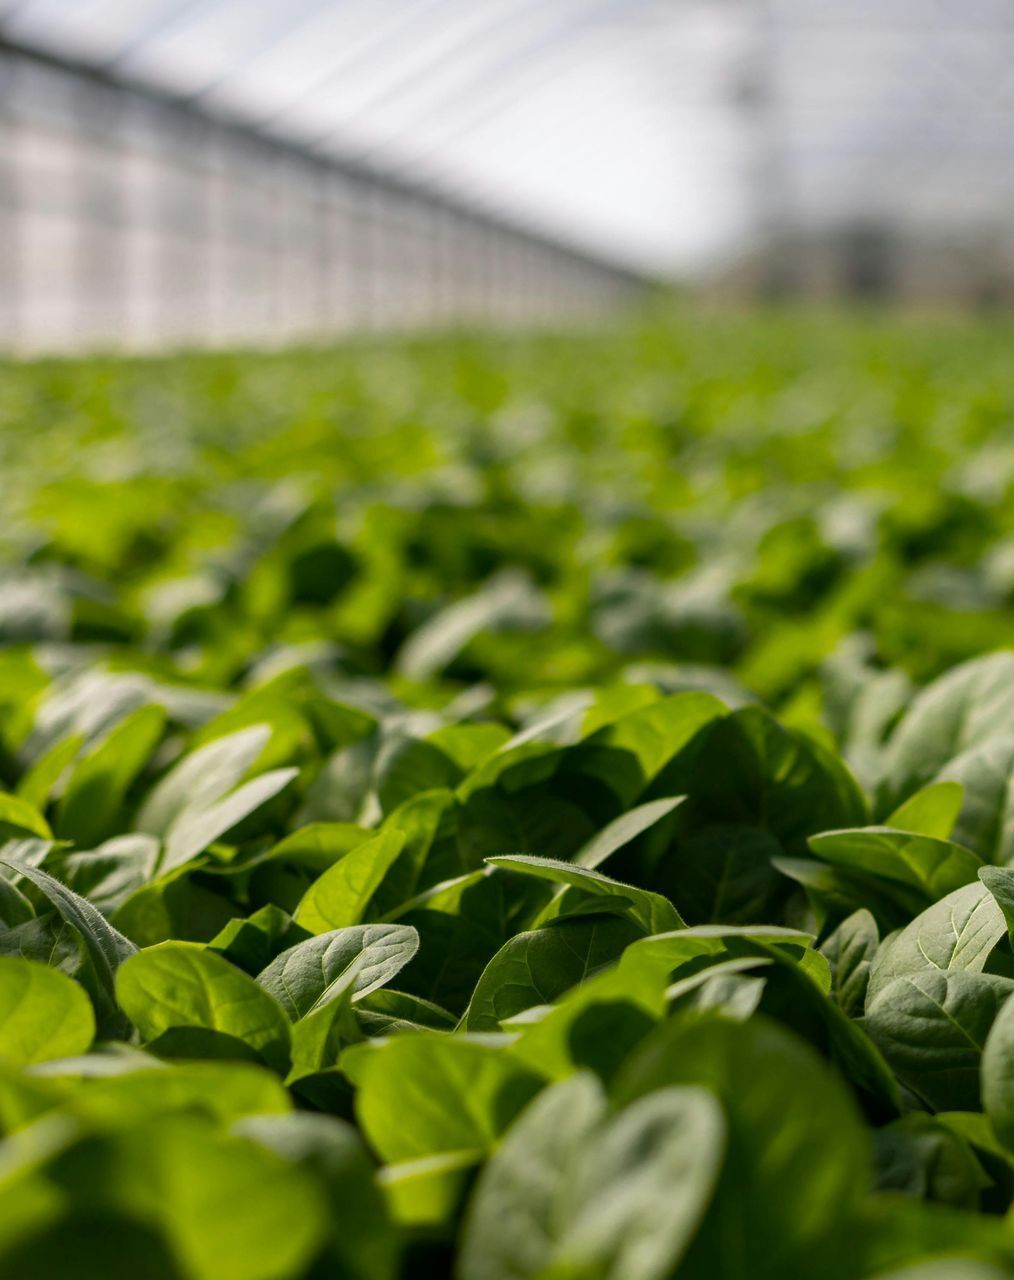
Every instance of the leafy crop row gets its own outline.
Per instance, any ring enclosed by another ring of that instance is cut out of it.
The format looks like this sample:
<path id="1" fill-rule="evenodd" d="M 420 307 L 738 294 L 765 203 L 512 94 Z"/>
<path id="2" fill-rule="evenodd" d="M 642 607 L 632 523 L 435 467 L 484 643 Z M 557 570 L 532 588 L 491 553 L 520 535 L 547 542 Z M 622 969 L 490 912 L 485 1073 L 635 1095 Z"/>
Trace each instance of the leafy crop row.
<path id="1" fill-rule="evenodd" d="M 0 656 L 0 1277 L 136 1277 L 140 1280 L 787 1280 L 991 1280 L 1014 1268 L 1014 501 L 1006 335 L 926 322 L 878 329 L 771 317 L 645 327 L 594 337 L 363 345 L 345 352 L 25 366 L 1 373 Z"/>

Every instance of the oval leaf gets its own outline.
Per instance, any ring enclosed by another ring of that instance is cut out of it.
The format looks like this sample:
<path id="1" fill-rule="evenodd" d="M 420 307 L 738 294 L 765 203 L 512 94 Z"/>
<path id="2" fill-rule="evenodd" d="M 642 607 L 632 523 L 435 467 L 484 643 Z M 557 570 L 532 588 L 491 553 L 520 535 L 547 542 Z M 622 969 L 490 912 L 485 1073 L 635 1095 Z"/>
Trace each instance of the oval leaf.
<path id="1" fill-rule="evenodd" d="M 78 983 L 57 970 L 33 961 L 14 957 L 0 956 L 0 1058 L 20 1066 L 84 1053 L 90 1047 L 95 1031 L 94 1013 L 88 996 Z"/>
<path id="2" fill-rule="evenodd" d="M 204 1028 L 237 1038 L 253 1048 L 265 1062 L 279 1070 L 287 1070 L 290 1034 L 288 1017 L 273 996 L 257 982 L 217 954 L 197 943 L 165 942 L 139 952 L 119 968 L 115 985 L 118 1001 L 145 1041 L 152 1041 L 173 1028 L 190 1027 Z"/>

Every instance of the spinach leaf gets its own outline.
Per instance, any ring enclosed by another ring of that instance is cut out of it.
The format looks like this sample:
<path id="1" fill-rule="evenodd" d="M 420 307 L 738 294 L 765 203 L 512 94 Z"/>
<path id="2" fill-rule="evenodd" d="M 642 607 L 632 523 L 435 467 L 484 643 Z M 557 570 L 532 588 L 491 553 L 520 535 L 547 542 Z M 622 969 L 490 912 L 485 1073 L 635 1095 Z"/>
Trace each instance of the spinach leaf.
<path id="1" fill-rule="evenodd" d="M 868 1004 L 865 1026 L 902 1083 L 935 1110 L 978 1110 L 980 1103 L 980 1061 L 990 1028 L 1014 987 L 1012 979 L 983 973 L 931 970 L 893 979 Z"/>
<path id="2" fill-rule="evenodd" d="M 95 1019 L 89 997 L 78 984 L 57 970 L 35 961 L 0 955 L 0 1059 L 22 1065 L 84 1053 L 91 1044 L 95 1030 Z"/>
<path id="3" fill-rule="evenodd" d="M 165 942 L 138 952 L 121 967 L 116 977 L 116 993 L 119 1004 L 145 1041 L 154 1041 L 165 1033 L 178 1028 L 199 1028 L 235 1038 L 251 1048 L 262 1059 L 277 1070 L 287 1069 L 290 1037 L 289 1021 L 281 1006 L 270 993 L 242 971 L 199 943 Z"/>

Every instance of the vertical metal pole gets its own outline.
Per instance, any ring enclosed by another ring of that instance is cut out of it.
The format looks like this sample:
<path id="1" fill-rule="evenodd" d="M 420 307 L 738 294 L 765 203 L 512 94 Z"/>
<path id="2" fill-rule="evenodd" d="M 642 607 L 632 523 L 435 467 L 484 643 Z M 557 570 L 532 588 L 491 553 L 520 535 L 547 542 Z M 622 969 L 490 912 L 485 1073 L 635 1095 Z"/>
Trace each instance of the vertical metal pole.
<path id="1" fill-rule="evenodd" d="M 747 66 L 738 90 L 738 101 L 746 116 L 748 143 L 752 160 L 750 175 L 758 238 L 763 264 L 758 284 L 763 297 L 779 297 L 793 290 L 791 256 L 784 241 L 790 230 L 790 177 L 782 143 L 782 122 L 779 109 L 777 64 L 778 28 L 771 0 L 755 0 Z"/>
<path id="2" fill-rule="evenodd" d="M 258 289 L 256 313 L 244 321 L 244 341 L 252 342 L 268 333 L 274 318 L 275 290 L 276 179 L 274 168 L 274 151 L 267 143 L 256 147 L 250 172 L 249 186 L 255 214 L 254 247 L 256 255 L 256 273 Z"/>
<path id="3" fill-rule="evenodd" d="M 446 326 L 451 309 L 452 290 L 446 251 L 445 224 L 446 213 L 442 204 L 435 204 L 432 210 L 432 255 L 434 282 L 434 299 L 433 320 L 437 328 Z"/>
<path id="4" fill-rule="evenodd" d="M 348 177 L 335 175 L 332 180 L 331 191 L 331 231 L 333 248 L 335 309 L 334 316 L 336 331 L 348 332 L 353 325 L 354 304 L 353 291 L 354 269 L 352 260 L 353 246 L 353 217 L 352 198 Z"/>
<path id="5" fill-rule="evenodd" d="M 391 318 L 388 295 L 390 263 L 389 258 L 389 237 L 388 226 L 390 215 L 389 204 L 390 198 L 387 192 L 377 184 L 371 184 L 369 195 L 369 217 L 368 221 L 371 313 L 370 318 L 371 328 L 383 331 L 388 327 Z"/>
<path id="6" fill-rule="evenodd" d="M 440 280 L 436 238 L 436 218 L 434 209 L 425 202 L 421 202 L 420 207 L 422 270 L 424 274 L 423 296 L 420 307 L 420 319 L 424 324 L 433 325 L 439 308 Z"/>
<path id="7" fill-rule="evenodd" d="M 280 154 L 273 149 L 267 160 L 270 167 L 271 181 L 266 232 L 266 271 L 268 282 L 267 333 L 279 333 L 281 328 L 284 304 L 285 232 L 284 222 L 285 206 L 284 173 Z"/>
<path id="8" fill-rule="evenodd" d="M 65 126 L 72 150 L 71 205 L 74 226 L 73 265 L 70 283 L 71 292 L 70 310 L 73 332 L 64 336 L 75 346 L 86 346 L 95 341 L 96 314 L 101 314 L 101 305 L 96 303 L 103 293 L 101 263 L 102 251 L 101 234 L 103 197 L 97 157 L 98 139 L 105 121 L 99 101 L 100 96 L 88 82 L 69 82 L 68 87 L 71 110 Z"/>
<path id="9" fill-rule="evenodd" d="M 228 333 L 228 295 L 229 291 L 227 225 L 228 177 L 230 143 L 211 128 L 207 134 L 205 176 L 204 180 L 206 217 L 207 315 L 203 337 L 205 342 L 221 342 Z"/>
<path id="10" fill-rule="evenodd" d="M 462 291 L 460 243 L 456 233 L 456 213 L 452 208 L 444 207 L 442 219 L 442 251 L 444 262 L 445 277 L 447 281 L 448 295 L 447 324 L 452 327 L 458 327 L 462 317 Z"/>
<path id="11" fill-rule="evenodd" d="M 127 269 L 124 278 L 124 313 L 131 337 L 141 345 L 152 347 L 157 343 L 157 322 L 154 310 L 153 269 L 154 226 L 152 218 L 151 179 L 153 165 L 150 111 L 143 99 L 130 95 L 126 100 L 124 176 L 124 198 Z"/>
<path id="12" fill-rule="evenodd" d="M 151 209 L 156 225 L 156 248 L 158 259 L 156 271 L 155 287 L 159 310 L 157 325 L 157 339 L 162 346 L 175 341 L 178 322 L 178 293 L 179 287 L 174 211 L 177 196 L 176 189 L 177 174 L 172 120 L 159 111 L 153 141 L 159 148 L 161 162 L 157 171 L 157 192 Z"/>
<path id="13" fill-rule="evenodd" d="M 313 301 L 312 337 L 316 342 L 323 341 L 330 331 L 333 302 L 333 263 L 329 224 L 328 189 L 328 174 L 322 169 L 317 169 L 312 175 L 311 201 L 312 261 L 313 278 L 311 282 Z"/>
<path id="14" fill-rule="evenodd" d="M 481 309 L 484 325 L 490 327 L 495 320 L 495 264 L 496 252 L 495 235 L 492 228 L 488 223 L 483 223 L 481 230 Z"/>
<path id="15" fill-rule="evenodd" d="M 376 239 L 375 235 L 376 199 L 372 181 L 361 179 L 355 184 L 351 241 L 350 245 L 353 268 L 353 325 L 368 331 L 374 329 L 377 318 Z"/>
<path id="16" fill-rule="evenodd" d="M 116 345 L 124 339 L 124 308 L 126 265 L 123 249 L 124 204 L 123 173 L 122 95 L 118 90 L 84 83 L 71 99 L 76 103 L 78 159 L 77 186 L 78 258 L 74 281 L 79 292 L 75 302 L 76 340 L 86 347 Z"/>
<path id="17" fill-rule="evenodd" d="M 216 125 L 210 119 L 201 131 L 200 154 L 200 166 L 198 172 L 198 225 L 196 231 L 196 244 L 198 273 L 197 286 L 197 310 L 193 326 L 193 341 L 198 345 L 207 345 L 214 335 L 216 322 L 217 286 L 222 266 L 218 233 L 219 195 L 218 137 Z"/>

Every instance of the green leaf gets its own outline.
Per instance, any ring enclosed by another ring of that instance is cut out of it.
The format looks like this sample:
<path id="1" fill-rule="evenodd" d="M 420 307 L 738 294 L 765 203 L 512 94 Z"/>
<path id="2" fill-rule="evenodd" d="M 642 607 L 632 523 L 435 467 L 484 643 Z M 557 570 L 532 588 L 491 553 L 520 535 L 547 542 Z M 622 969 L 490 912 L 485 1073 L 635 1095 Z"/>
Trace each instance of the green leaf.
<path id="1" fill-rule="evenodd" d="M 950 1255 L 940 1259 L 916 1263 L 886 1272 L 879 1272 L 870 1280 L 1004 1280 L 1008 1275 L 1007 1271 L 975 1258 Z"/>
<path id="2" fill-rule="evenodd" d="M 62 856 L 60 863 L 61 874 L 72 889 L 86 898 L 104 914 L 112 913 L 153 876 L 160 851 L 158 839 L 141 833 L 130 833 L 110 838 L 94 849 L 71 852 Z"/>
<path id="3" fill-rule="evenodd" d="M 635 941 L 624 951 L 619 968 L 630 974 L 632 980 L 667 986 L 680 972 L 683 966 L 699 966 L 705 958 L 730 958 L 730 949 L 742 942 L 783 949 L 797 962 L 826 995 L 830 990 L 830 973 L 825 957 L 809 949 L 814 935 L 780 926 L 744 926 L 702 925 Z"/>
<path id="4" fill-rule="evenodd" d="M 40 812 L 44 811 L 57 784 L 84 744 L 86 738 L 79 734 L 73 734 L 58 741 L 36 761 L 22 777 L 17 786 L 17 796 L 33 806 Z"/>
<path id="5" fill-rule="evenodd" d="M 224 1134 L 197 1117 L 177 1115 L 85 1138 L 57 1157 L 45 1172 L 53 1191 L 71 1199 L 79 1214 L 113 1213 L 154 1226 L 177 1264 L 192 1280 L 269 1280 L 302 1273 L 326 1238 L 328 1227 L 327 1204 L 321 1189 L 310 1174 L 249 1139 Z"/>
<path id="6" fill-rule="evenodd" d="M 267 966 L 287 943 L 293 944 L 293 938 L 301 939 L 302 931 L 293 925 L 289 914 L 277 906 L 272 905 L 261 908 L 247 917 L 234 917 L 208 942 L 208 946 L 251 975 L 256 976 Z"/>
<path id="7" fill-rule="evenodd" d="M 265 862 L 290 860 L 318 874 L 322 873 L 348 852 L 370 836 L 369 830 L 350 823 L 318 822 L 300 826 L 253 860 L 255 866 Z"/>
<path id="8" fill-rule="evenodd" d="M 150 793 L 137 818 L 137 830 L 164 837 L 174 822 L 189 808 L 193 811 L 208 809 L 238 785 L 260 755 L 271 737 L 270 725 L 258 724 L 216 739 L 183 757 Z"/>
<path id="9" fill-rule="evenodd" d="M 974 745 L 948 763 L 941 772 L 941 777 L 955 780 L 948 785 L 962 786 L 964 799 L 953 832 L 953 838 L 978 853 L 987 862 L 1010 864 L 1014 859 L 1014 734 L 1008 733 L 991 737 Z"/>
<path id="10" fill-rule="evenodd" d="M 675 847 L 659 864 L 655 873 L 657 884 L 676 904 L 682 914 L 692 923 L 760 923 L 776 916 L 786 893 L 786 882 L 773 863 L 783 848 L 777 839 L 762 828 L 717 824 L 680 839 Z"/>
<path id="11" fill-rule="evenodd" d="M 631 809 L 607 825 L 582 847 L 571 860 L 575 866 L 592 870 L 596 869 L 617 851 L 657 824 L 683 802 L 686 797 L 678 796 L 654 800 Z"/>
<path id="12" fill-rule="evenodd" d="M 35 914 L 31 901 L 13 884 L 0 874 L 0 933 L 33 919 Z"/>
<path id="13" fill-rule="evenodd" d="M 868 1006 L 864 1025 L 901 1082 L 936 1110 L 978 1110 L 980 1103 L 980 1059 L 991 1025 L 1014 987 L 1014 981 L 1000 976 L 956 970 L 943 972 L 932 971 L 901 977 L 885 985 Z"/>
<path id="14" fill-rule="evenodd" d="M 493 868 L 485 867 L 479 872 L 436 886 L 397 911 L 397 921 L 413 925 L 420 933 L 420 950 L 402 982 L 406 989 L 457 1013 L 463 1012 L 486 965 L 537 905 L 523 893 L 528 886 L 549 891 L 544 882 L 507 876 Z"/>
<path id="15" fill-rule="evenodd" d="M 232 1036 L 250 1046 L 269 1065 L 280 1071 L 287 1070 L 290 1038 L 289 1019 L 274 997 L 253 979 L 215 953 L 196 943 L 167 942 L 142 950 L 121 966 L 116 979 L 117 1000 L 145 1041 L 152 1041 L 169 1030 L 181 1027 L 202 1028 Z"/>
<path id="16" fill-rule="evenodd" d="M 790 854 L 803 850 L 807 837 L 832 825 L 843 828 L 861 825 L 867 821 L 867 803 L 860 788 L 842 761 L 800 732 L 785 729 L 763 708 L 750 706 L 717 721 L 705 731 L 688 780 L 678 789 L 687 791 L 689 799 L 679 814 L 689 833 L 717 825 L 760 828 L 772 834 Z"/>
<path id="17" fill-rule="evenodd" d="M 952 842 L 914 833 L 896 831 L 886 827 L 871 827 L 858 829 L 829 831 L 809 838 L 809 846 L 816 857 L 830 864 L 892 881 L 924 893 L 931 901 L 975 881 L 982 862 L 974 853 Z"/>
<path id="18" fill-rule="evenodd" d="M 489 788 L 471 792 L 466 802 L 457 808 L 454 845 L 448 839 L 439 851 L 444 854 L 444 872 L 440 878 L 481 866 L 482 858 L 512 850 L 540 851 L 547 856 L 568 860 L 593 833 L 597 824 L 589 815 L 587 798 L 583 796 L 580 803 L 561 792 L 561 787 L 543 780 L 516 790 L 508 788 Z M 587 783 L 579 779 L 575 785 L 583 791 Z M 438 865 L 435 851 L 432 865 Z"/>
<path id="19" fill-rule="evenodd" d="M 997 1135 L 1010 1151 L 1014 1151 L 1014 1003 L 1008 1000 L 1002 1006 L 986 1036 L 981 1062 L 981 1086 L 983 1107 L 990 1120 Z"/>
<path id="20" fill-rule="evenodd" d="M 115 924 L 138 946 L 150 946 L 173 939 L 197 942 L 211 942 L 234 916 L 235 906 L 229 899 L 200 883 L 184 869 L 142 886 L 123 901 L 112 914 Z"/>
<path id="21" fill-rule="evenodd" d="M 289 1113 L 293 1103 L 278 1076 L 259 1063 L 228 1061 L 176 1061 L 170 1066 L 137 1049 L 129 1057 L 122 1053 L 113 1056 L 94 1051 L 85 1057 L 50 1064 L 42 1069 L 47 1077 L 75 1083 L 74 1110 L 89 1122 L 106 1128 L 128 1123 L 139 1123 L 161 1115 L 185 1113 L 204 1115 L 222 1124 L 231 1124 L 245 1116 Z"/>
<path id="22" fill-rule="evenodd" d="M 513 1055 L 551 1080 L 563 1079 L 577 1069 L 590 1068 L 609 1083 L 625 1056 L 667 1012 L 667 973 L 633 970 L 622 963 L 607 968 L 567 991 L 550 1006 L 535 1006 L 503 1024 L 518 1036 L 512 1047 Z"/>
<path id="23" fill-rule="evenodd" d="M 477 1167 L 482 1163 L 484 1152 L 471 1150 L 442 1153 L 387 1165 L 378 1170 L 377 1181 L 384 1193 L 392 1216 L 399 1225 L 409 1229 L 432 1231 L 449 1229 L 456 1219 L 467 1188 Z"/>
<path id="24" fill-rule="evenodd" d="M 321 822 L 301 826 L 276 844 L 248 859 L 244 857 L 221 869 L 222 874 L 244 875 L 250 870 L 250 900 L 262 905 L 276 905 L 292 913 L 311 883 L 342 857 L 372 836 L 369 830 L 350 823 Z"/>
<path id="25" fill-rule="evenodd" d="M 637 1048 L 617 1082 L 613 1096 L 618 1107 L 673 1085 L 694 1085 L 712 1091 L 720 1101 L 728 1124 L 728 1151 L 712 1206 L 683 1266 L 690 1277 L 707 1276 L 717 1280 L 778 1280 L 787 1275 L 807 1275 L 813 1267 L 814 1250 L 847 1249 L 848 1222 L 864 1196 L 868 1166 L 868 1139 L 847 1088 L 804 1042 L 759 1016 L 744 1023 L 729 1021 L 716 1014 L 679 1015 L 660 1024 Z"/>
<path id="26" fill-rule="evenodd" d="M 454 788 L 461 779 L 462 772 L 452 760 L 434 744 L 402 732 L 393 732 L 385 735 L 379 746 L 373 766 L 373 783 L 372 792 L 382 814 L 389 815 L 421 792 Z"/>
<path id="27" fill-rule="evenodd" d="M 1014 654 L 1001 652 L 977 658 L 952 669 L 918 693 L 889 740 L 884 766 L 884 775 L 879 794 L 880 807 L 892 809 L 940 774 L 946 765 L 968 749 L 1008 730 L 1014 711 Z"/>
<path id="28" fill-rule="evenodd" d="M 717 1011 L 733 1020 L 745 1021 L 757 1012 L 765 995 L 773 961 L 766 957 L 750 955 L 716 962 L 671 984 L 665 992 L 671 1012 L 680 1012 L 691 1008 Z"/>
<path id="29" fill-rule="evenodd" d="M 763 1013 L 778 1020 L 808 1042 L 832 1063 L 870 1113 L 880 1118 L 896 1116 L 902 1109 L 902 1098 L 892 1071 L 862 1023 L 852 1020 L 827 998 L 805 972 L 803 965 L 790 958 L 784 949 L 744 939 L 736 945 L 736 950 L 768 952 L 776 962 L 764 975 L 764 986 L 759 1005 Z"/>
<path id="30" fill-rule="evenodd" d="M 385 831 L 353 849 L 326 871 L 307 889 L 294 914 L 295 923 L 315 934 L 345 928 L 361 921 L 374 894 L 388 870 L 400 854 L 405 838 L 399 831 Z"/>
<path id="31" fill-rule="evenodd" d="M 107 1033 L 118 1028 L 121 1021 L 116 1008 L 115 979 L 119 965 L 136 953 L 136 947 L 107 921 L 94 906 L 42 870 L 24 863 L 7 863 L 16 871 L 34 884 L 60 916 L 80 936 L 89 961 L 88 971 L 80 976 L 95 1005 L 100 1032 Z"/>
<path id="32" fill-rule="evenodd" d="M 527 629 L 546 620 L 546 606 L 540 594 L 526 575 L 517 571 L 506 570 L 491 576 L 480 590 L 447 606 L 425 622 L 409 636 L 395 658 L 395 668 L 402 676 L 415 681 L 428 680 L 445 668 L 476 635 L 493 628 L 514 626 Z"/>
<path id="33" fill-rule="evenodd" d="M 383 1198 L 374 1183 L 374 1168 L 354 1127 L 329 1116 L 295 1113 L 287 1115 L 253 1115 L 233 1125 L 234 1134 L 249 1138 L 310 1174 L 325 1190 L 330 1211 L 328 1258 L 346 1280 L 394 1280 L 399 1243 L 387 1214 Z"/>
<path id="34" fill-rule="evenodd" d="M 878 952 L 870 970 L 868 999 L 874 1000 L 886 986 L 897 978 L 929 971 L 955 971 L 982 972 L 998 942 L 1006 936 L 1007 928 L 1002 911 L 984 884 L 977 881 L 952 892 L 920 914 L 898 934 L 885 941 Z"/>
<path id="35" fill-rule="evenodd" d="M 514 1280 L 545 1275 L 596 1275 L 608 1280 L 661 1280 L 672 1273 L 695 1231 L 717 1181 L 724 1147 L 724 1120 L 712 1096 L 697 1089 L 665 1089 L 635 1103 L 607 1122 L 605 1097 L 594 1077 L 580 1074 L 545 1091 L 520 1116 L 479 1179 L 466 1219 L 457 1274 L 460 1280 Z"/>
<path id="36" fill-rule="evenodd" d="M 275 997 L 293 1021 L 306 1016 L 332 998 L 350 967 L 356 966 L 352 1000 L 358 1001 L 385 985 L 411 960 L 418 950 L 419 936 L 413 927 L 395 924 L 370 924 L 352 926 L 312 937 L 282 952 L 258 975 L 257 981 Z"/>
<path id="37" fill-rule="evenodd" d="M 885 819 L 884 826 L 946 840 L 950 838 L 962 806 L 965 791 L 960 783 L 942 781 L 930 784 L 908 798 Z"/>
<path id="38" fill-rule="evenodd" d="M 458 1020 L 453 1014 L 432 1002 L 406 992 L 385 988 L 373 992 L 356 1002 L 356 1018 L 367 1035 L 385 1035 L 404 1030 L 428 1029 L 449 1031 L 454 1029 Z"/>
<path id="39" fill-rule="evenodd" d="M 84 987 L 87 976 L 87 955 L 81 935 L 54 912 L 47 912 L 41 917 L 34 917 L 0 934 L 0 954 L 33 960 L 78 979 Z"/>
<path id="40" fill-rule="evenodd" d="M 639 927 L 622 917 L 600 915 L 562 919 L 544 927 L 515 935 L 491 959 L 477 982 L 465 1016 L 465 1025 L 471 1030 L 497 1030 L 502 1022 L 535 1005 L 547 1004 L 618 957 L 627 945 L 644 935 Z"/>
<path id="41" fill-rule="evenodd" d="M 237 1037 L 211 1028 L 195 1026 L 176 1026 L 168 1029 L 146 1044 L 146 1051 L 161 1061 L 202 1061 L 262 1065 L 265 1061 L 256 1050 Z"/>
<path id="42" fill-rule="evenodd" d="M 285 768 L 272 771 L 252 779 L 224 797 L 209 805 L 197 802 L 186 807 L 172 822 L 165 835 L 164 849 L 159 871 L 163 875 L 181 867 L 290 784 L 299 772 L 297 768 Z"/>
<path id="43" fill-rule="evenodd" d="M 876 922 L 870 912 L 860 909 L 845 919 L 820 947 L 830 963 L 832 976 L 832 994 L 838 1005 L 848 1017 L 859 1016 L 864 1010 L 871 971 L 880 943 Z"/>
<path id="44" fill-rule="evenodd" d="M 598 1132 L 581 1156 L 571 1182 L 562 1184 L 564 1220 L 550 1263 L 564 1274 L 594 1273 L 616 1280 L 665 1280 L 685 1254 L 714 1193 L 724 1154 L 726 1127 L 721 1108 L 712 1093 L 696 1088 L 661 1089 L 629 1105 Z"/>
<path id="45" fill-rule="evenodd" d="M 664 768 L 682 752 L 707 725 L 726 714 L 725 705 L 710 694 L 692 692 L 670 695 L 621 717 L 590 735 L 567 753 L 567 771 L 582 774 L 596 780 L 613 792 L 623 807 L 628 810 L 652 782 L 656 781 Z M 682 788 L 667 785 L 664 794 L 670 797 Z"/>
<path id="46" fill-rule="evenodd" d="M 508 1125 L 541 1086 L 541 1080 L 511 1057 L 505 1044 L 487 1039 L 426 1031 L 353 1046 L 342 1055 L 341 1066 L 356 1087 L 355 1108 L 357 1120 L 372 1148 L 387 1162 L 410 1160 L 442 1152 L 492 1150 Z"/>
<path id="47" fill-rule="evenodd" d="M 820 923 L 839 920 L 859 909 L 867 908 L 874 917 L 882 933 L 904 926 L 925 908 L 928 895 L 899 882 L 809 858 L 776 857 L 771 862 L 780 873 L 802 885 Z"/>
<path id="48" fill-rule="evenodd" d="M 940 1119 L 914 1111 L 875 1132 L 874 1139 L 875 1184 L 877 1192 L 896 1191 L 937 1203 L 973 1210 L 980 1208 L 981 1192 L 991 1184 L 978 1161 L 969 1142 Z"/>
<path id="49" fill-rule="evenodd" d="M 18 796 L 0 792 L 0 842 L 10 839 L 18 839 L 28 835 L 35 836 L 45 840 L 52 839 L 53 834 L 46 820 L 32 804 Z"/>
<path id="50" fill-rule="evenodd" d="M 383 830 L 399 831 L 404 837 L 405 843 L 398 857 L 388 870 L 375 895 L 375 905 L 380 915 L 385 915 L 413 897 L 428 880 L 426 869 L 427 860 L 447 815 L 453 813 L 454 795 L 449 789 L 424 791 L 406 801 L 386 817 Z"/>
<path id="51" fill-rule="evenodd" d="M 337 822 L 372 826 L 380 815 L 374 785 L 374 771 L 383 738 L 377 729 L 362 738 L 343 745 L 327 758 L 307 794 L 304 817 L 311 822 Z M 436 755 L 440 754 L 435 747 L 431 749 Z"/>
<path id="52" fill-rule="evenodd" d="M 82 848 L 98 843 L 114 832 L 118 815 L 129 787 L 149 759 L 162 735 L 166 718 L 162 707 L 146 706 L 137 709 L 116 724 L 107 735 L 74 765 L 58 810 L 57 827 L 60 835 L 71 838 Z"/>
<path id="53" fill-rule="evenodd" d="M 924 1280 L 915 1264 L 933 1268 L 928 1258 L 940 1259 L 939 1266 L 929 1272 L 933 1280 L 951 1280 L 952 1275 L 966 1280 L 962 1268 L 967 1259 L 989 1259 L 998 1262 L 1002 1275 L 1009 1275 L 1014 1261 L 1014 1251 L 1010 1246 L 1009 1225 L 1000 1217 L 966 1212 L 938 1204 L 930 1204 L 904 1196 L 888 1195 L 870 1197 L 856 1225 L 847 1257 L 864 1268 L 863 1275 L 875 1272 L 878 1280 L 886 1280 L 884 1268 L 911 1265 L 918 1280 Z M 905 1270 L 889 1272 L 892 1280 L 910 1280 Z M 991 1271 L 986 1269 L 986 1278 L 992 1280 Z M 973 1271 L 974 1280 L 982 1279 Z"/>
<path id="54" fill-rule="evenodd" d="M 336 1068 L 342 1048 L 360 1041 L 364 1038 L 359 1024 L 353 1013 L 353 998 L 359 962 L 354 960 L 331 985 L 325 1001 L 312 1008 L 293 1025 L 291 1035 L 291 1070 L 285 1082 L 291 1087 L 305 1079 Z"/>
<path id="55" fill-rule="evenodd" d="M 471 770 L 510 741 L 511 733 L 506 727 L 490 721 L 455 723 L 443 726 L 428 735 L 427 740 L 434 744 L 464 772 Z"/>
<path id="56" fill-rule="evenodd" d="M 896 1114 L 899 1104 L 896 1086 L 884 1062 L 864 1032 L 827 999 L 832 984 L 826 957 L 808 947 L 808 935 L 793 935 L 787 930 L 709 926 L 643 940 L 630 946 L 619 964 L 619 976 L 644 989 L 661 980 L 667 983 L 667 998 L 674 1001 L 691 993 L 697 1004 L 723 1004 L 728 999 L 737 1016 L 750 1015 L 759 1000 L 761 1009 L 797 1032 L 832 1061 L 865 1099 L 881 1112 Z M 763 985 L 740 974 L 761 968 Z"/>
<path id="57" fill-rule="evenodd" d="M 79 985 L 59 971 L 30 960 L 0 955 L 0 1058 L 20 1066 L 83 1053 L 89 1048 L 95 1033 L 95 1018 L 89 998 Z"/>
<path id="58" fill-rule="evenodd" d="M 503 855 L 486 858 L 488 864 L 570 887 L 586 897 L 595 900 L 592 909 L 610 909 L 614 900 L 622 909 L 623 913 L 647 935 L 668 932 L 683 927 L 685 923 L 671 904 L 662 896 L 637 887 L 623 884 L 596 871 L 558 860 L 526 855 Z"/>
<path id="59" fill-rule="evenodd" d="M 980 869 L 979 878 L 989 891 L 1003 914 L 1010 939 L 1014 942 L 1014 869 L 987 866 Z"/>

